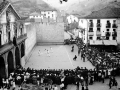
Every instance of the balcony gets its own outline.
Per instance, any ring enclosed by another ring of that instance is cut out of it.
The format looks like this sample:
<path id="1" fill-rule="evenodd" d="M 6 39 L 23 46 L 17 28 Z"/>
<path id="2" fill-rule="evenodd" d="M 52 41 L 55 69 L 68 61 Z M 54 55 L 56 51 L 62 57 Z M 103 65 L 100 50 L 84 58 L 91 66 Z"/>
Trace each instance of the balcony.
<path id="1" fill-rule="evenodd" d="M 101 27 L 101 23 L 97 23 L 97 28 Z"/>
<path id="2" fill-rule="evenodd" d="M 91 28 L 93 28 L 93 23 L 90 23 L 89 26 Z"/>
<path id="3" fill-rule="evenodd" d="M 9 43 L 5 44 L 0 47 L 0 55 L 1 55 L 14 47 L 13 43 L 12 42 L 11 40 Z M 16 42 L 17 40 L 17 44 L 18 44 L 26 39 L 27 39 L 27 34 L 23 34 L 25 35 L 22 35 L 18 38 L 17 38 Z"/>
<path id="4" fill-rule="evenodd" d="M 106 32 L 106 37 L 109 37 L 111 33 L 110 32 Z"/>
<path id="5" fill-rule="evenodd" d="M 94 35 L 94 32 L 88 32 L 88 35 Z"/>
<path id="6" fill-rule="evenodd" d="M 113 23 L 112 28 L 117 28 L 118 27 L 115 23 L 114 25 Z"/>
<path id="7" fill-rule="evenodd" d="M 25 34 L 21 35 L 21 36 L 17 38 L 17 42 L 18 44 L 24 40 L 27 39 L 27 34 Z"/>
<path id="8" fill-rule="evenodd" d="M 117 37 L 117 32 L 112 32 L 112 36 L 114 37 Z"/>
<path id="9" fill-rule="evenodd" d="M 96 35 L 101 35 L 101 32 L 100 31 L 96 31 Z"/>
<path id="10" fill-rule="evenodd" d="M 106 23 L 106 28 L 111 28 L 111 24 L 109 22 L 107 25 Z"/>

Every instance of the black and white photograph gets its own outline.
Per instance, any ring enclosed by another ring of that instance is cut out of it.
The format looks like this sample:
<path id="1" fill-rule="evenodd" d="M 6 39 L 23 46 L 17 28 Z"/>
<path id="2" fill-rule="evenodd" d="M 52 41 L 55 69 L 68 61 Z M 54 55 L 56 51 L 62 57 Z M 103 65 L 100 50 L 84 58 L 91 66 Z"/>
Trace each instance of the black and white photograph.
<path id="1" fill-rule="evenodd" d="M 120 0 L 0 0 L 0 90 L 120 90 Z"/>

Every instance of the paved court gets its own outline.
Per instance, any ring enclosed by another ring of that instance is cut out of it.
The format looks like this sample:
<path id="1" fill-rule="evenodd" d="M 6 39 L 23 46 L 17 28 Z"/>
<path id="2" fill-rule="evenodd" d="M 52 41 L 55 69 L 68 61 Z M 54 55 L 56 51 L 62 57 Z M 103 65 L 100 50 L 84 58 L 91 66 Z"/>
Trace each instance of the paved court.
<path id="1" fill-rule="evenodd" d="M 55 45 L 49 46 L 45 45 L 47 46 L 36 46 L 33 50 L 28 62 L 27 63 L 25 66 L 25 68 L 29 67 L 37 69 L 73 69 L 77 67 L 78 66 L 83 67 L 87 67 L 88 69 L 92 69 L 94 68 L 90 62 L 89 61 L 83 62 L 80 57 L 79 55 L 76 61 L 73 61 L 73 58 L 76 54 L 77 56 L 77 53 L 78 49 L 76 45 L 75 46 L 74 44 L 75 48 L 74 52 L 71 52 L 71 49 L 72 45 Z M 49 54 L 47 54 L 47 49 L 49 52 Z M 39 53 L 39 49 L 40 51 L 40 56 Z M 51 46 L 52 50 L 50 48 Z"/>

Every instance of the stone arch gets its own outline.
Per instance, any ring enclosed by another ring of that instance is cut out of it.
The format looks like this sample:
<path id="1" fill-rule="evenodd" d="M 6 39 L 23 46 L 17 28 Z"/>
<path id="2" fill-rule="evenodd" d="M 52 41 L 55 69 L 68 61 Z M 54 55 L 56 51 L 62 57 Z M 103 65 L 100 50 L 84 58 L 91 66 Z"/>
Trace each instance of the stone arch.
<path id="1" fill-rule="evenodd" d="M 5 63 L 4 58 L 0 56 L 0 78 L 5 78 L 6 76 Z"/>
<path id="2" fill-rule="evenodd" d="M 23 42 L 21 45 L 21 59 L 25 54 L 25 48 Z"/>
<path id="3" fill-rule="evenodd" d="M 20 56 L 20 52 L 18 47 L 16 47 L 15 52 L 15 58 L 16 66 L 17 66 L 21 65 Z"/>
<path id="4" fill-rule="evenodd" d="M 7 57 L 8 69 L 8 73 L 10 73 L 14 71 L 14 61 L 13 54 L 10 50 Z"/>

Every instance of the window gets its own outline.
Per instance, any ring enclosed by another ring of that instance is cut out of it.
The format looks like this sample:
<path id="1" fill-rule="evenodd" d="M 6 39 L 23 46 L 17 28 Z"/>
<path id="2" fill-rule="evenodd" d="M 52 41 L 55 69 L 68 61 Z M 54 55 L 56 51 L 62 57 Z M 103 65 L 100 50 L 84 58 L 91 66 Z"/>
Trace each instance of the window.
<path id="1" fill-rule="evenodd" d="M 97 31 L 100 32 L 100 28 L 97 28 Z"/>
<path id="2" fill-rule="evenodd" d="M 106 37 L 106 40 L 109 40 L 109 37 Z"/>
<path id="3" fill-rule="evenodd" d="M 93 20 L 89 20 L 90 26 L 88 27 L 93 27 Z"/>
<path id="4" fill-rule="evenodd" d="M 113 40 L 116 40 L 116 37 L 113 36 Z"/>
<path id="5" fill-rule="evenodd" d="M 93 28 L 89 28 L 89 32 L 93 32 Z"/>
<path id="6" fill-rule="evenodd" d="M 109 32 L 109 29 L 106 30 Z"/>
<path id="7" fill-rule="evenodd" d="M 113 29 L 114 32 L 116 32 L 116 29 Z"/>
<path id="8" fill-rule="evenodd" d="M 101 37 L 99 36 L 97 36 L 97 40 L 101 40 Z"/>
<path id="9" fill-rule="evenodd" d="M 89 36 L 89 40 L 92 40 L 93 38 L 93 36 Z"/>
<path id="10" fill-rule="evenodd" d="M 111 28 L 111 24 L 109 20 L 107 20 L 106 28 Z"/>
<path id="11" fill-rule="evenodd" d="M 117 28 L 116 21 L 117 20 L 113 20 L 113 23 L 112 28 Z"/>
<path id="12" fill-rule="evenodd" d="M 100 19 L 99 20 L 98 18 L 97 23 L 100 23 Z"/>
<path id="13" fill-rule="evenodd" d="M 53 17 L 54 17 L 53 13 L 52 16 Z"/>
<path id="14" fill-rule="evenodd" d="M 101 25 L 100 20 L 97 20 L 97 27 L 101 27 Z"/>

